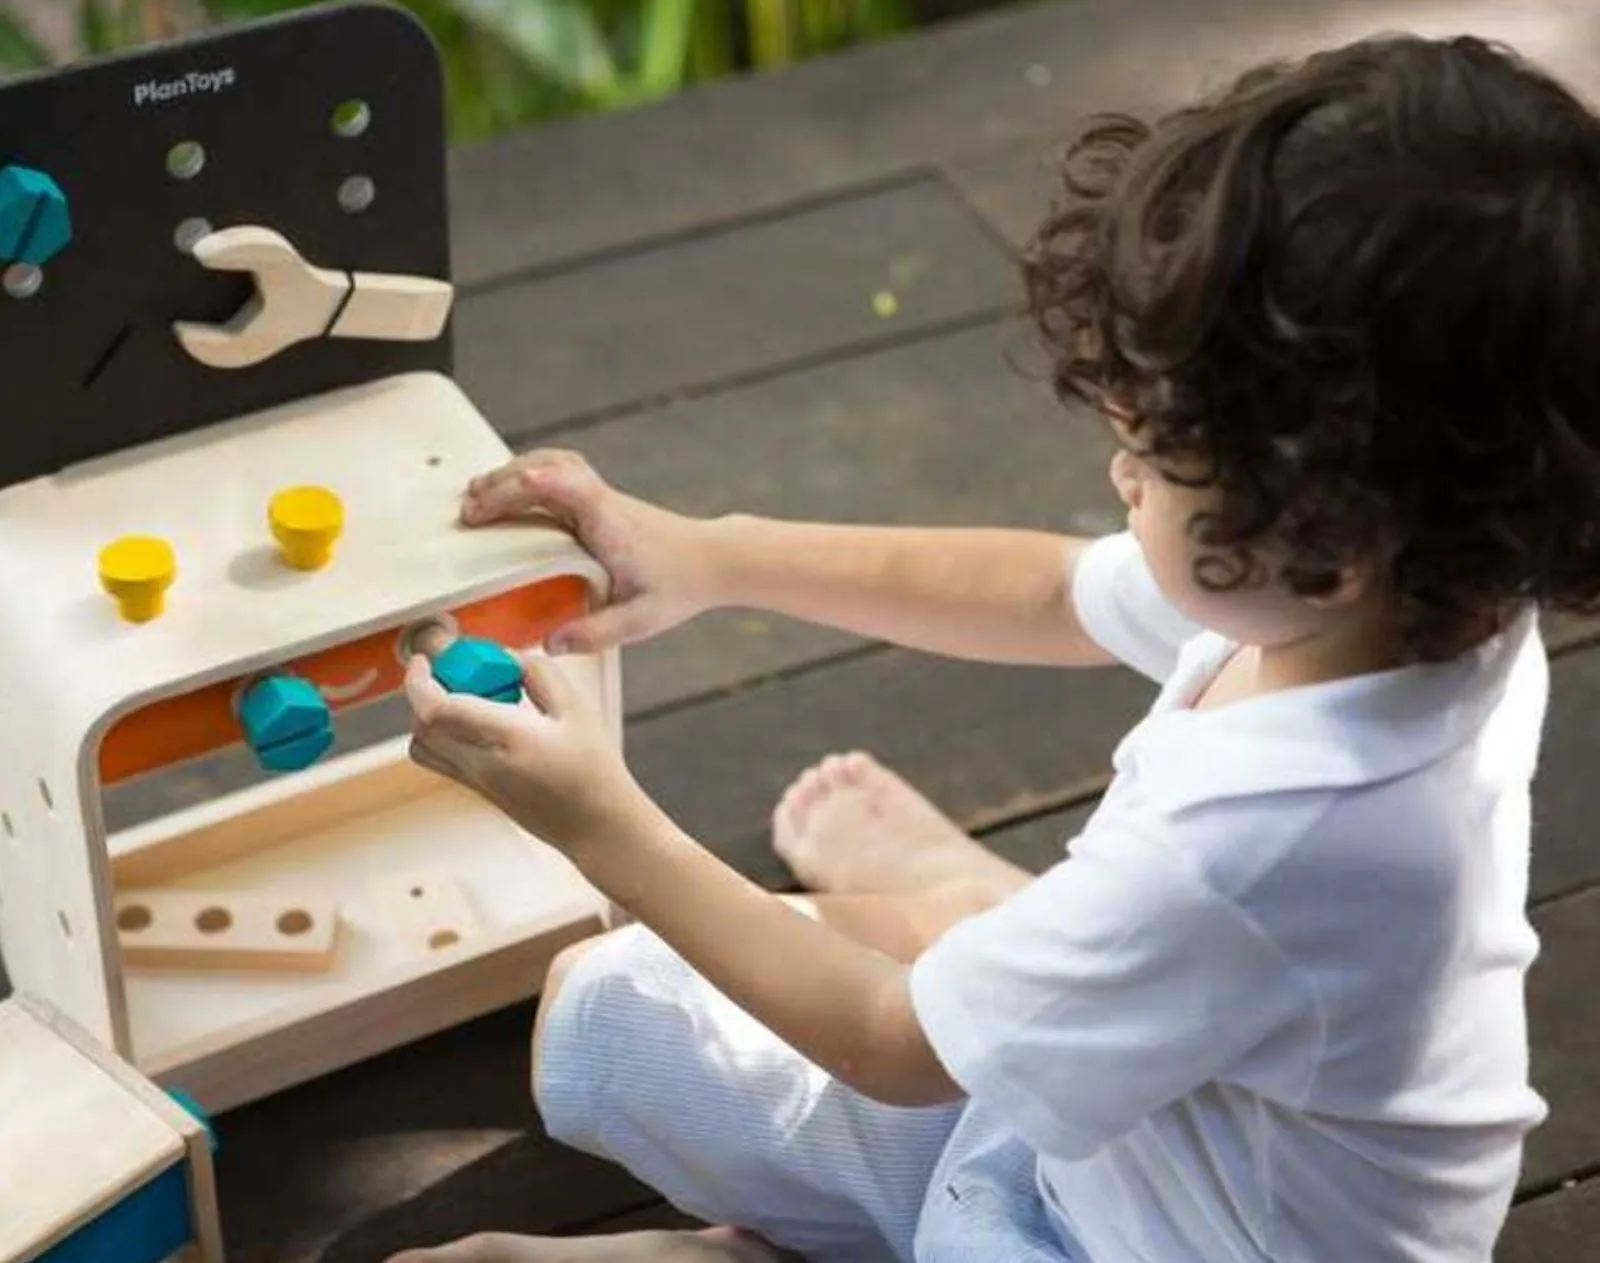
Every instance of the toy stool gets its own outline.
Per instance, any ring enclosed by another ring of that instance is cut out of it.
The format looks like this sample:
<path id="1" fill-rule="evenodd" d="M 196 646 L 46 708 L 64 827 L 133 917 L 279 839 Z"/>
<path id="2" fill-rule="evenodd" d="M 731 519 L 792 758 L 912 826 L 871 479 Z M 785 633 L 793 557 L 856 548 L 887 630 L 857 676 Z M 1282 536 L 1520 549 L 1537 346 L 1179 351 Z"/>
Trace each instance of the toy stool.
<path id="1" fill-rule="evenodd" d="M 14 999 L 0 1004 L 0 1263 L 159 1263 L 176 1257 L 186 1263 L 222 1263 L 223 1253 L 214 1188 L 210 1138 L 203 1122 L 108 1052 L 61 1015 L 36 1002 Z"/>

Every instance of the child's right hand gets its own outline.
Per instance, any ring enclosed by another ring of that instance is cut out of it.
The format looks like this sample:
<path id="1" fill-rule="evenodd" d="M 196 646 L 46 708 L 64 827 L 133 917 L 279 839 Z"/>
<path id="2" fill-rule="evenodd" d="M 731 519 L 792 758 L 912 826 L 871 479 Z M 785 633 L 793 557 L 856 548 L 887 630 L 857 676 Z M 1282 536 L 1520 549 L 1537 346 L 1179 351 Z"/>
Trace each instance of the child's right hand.
<path id="1" fill-rule="evenodd" d="M 579 454 L 567 451 L 539 450 L 525 455 L 471 481 L 462 502 L 462 522 L 477 527 L 532 513 L 544 514 L 571 532 L 611 575 L 610 601 L 604 608 L 558 629 L 545 642 L 550 653 L 592 652 L 649 638 L 707 610 L 717 602 L 707 521 L 685 517 L 626 495 L 608 485 Z"/>

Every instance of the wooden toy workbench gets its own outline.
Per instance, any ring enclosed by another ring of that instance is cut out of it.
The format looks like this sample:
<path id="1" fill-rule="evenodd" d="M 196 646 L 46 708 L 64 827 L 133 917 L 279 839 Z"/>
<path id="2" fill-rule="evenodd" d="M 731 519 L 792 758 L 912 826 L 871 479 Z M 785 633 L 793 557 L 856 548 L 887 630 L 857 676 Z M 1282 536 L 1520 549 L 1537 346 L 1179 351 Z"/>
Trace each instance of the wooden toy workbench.
<path id="1" fill-rule="evenodd" d="M 556 949 L 605 925 L 609 906 L 559 854 L 474 797 L 411 763 L 403 730 L 354 747 L 339 737 L 394 697 L 408 653 L 425 646 L 446 685 L 521 705 L 508 656 L 605 595 L 605 573 L 565 533 L 543 524 L 465 530 L 455 517 L 464 482 L 510 454 L 452 377 L 439 72 L 432 44 L 411 18 L 387 5 L 338 5 L 8 84 L 0 92 L 0 370 L 18 389 L 0 445 L 0 885 L 0 947 L 18 991 L 49 1002 L 156 1082 L 182 1088 L 209 1110 L 226 1108 L 531 994 Z M 621 693 L 614 653 L 562 660 L 620 737 Z M 179 805 L 128 822 L 106 811 L 107 795 L 165 779 L 189 786 Z M 219 788 L 209 766 L 245 758 L 256 774 Z"/>

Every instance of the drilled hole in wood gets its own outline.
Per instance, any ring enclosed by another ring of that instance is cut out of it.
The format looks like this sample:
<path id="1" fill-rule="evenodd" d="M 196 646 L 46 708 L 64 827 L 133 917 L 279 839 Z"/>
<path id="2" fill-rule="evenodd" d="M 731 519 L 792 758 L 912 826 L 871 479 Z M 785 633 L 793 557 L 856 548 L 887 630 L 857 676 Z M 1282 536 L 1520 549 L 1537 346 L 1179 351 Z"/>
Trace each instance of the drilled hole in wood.
<path id="1" fill-rule="evenodd" d="M 337 194 L 338 205 L 347 213 L 356 214 L 366 211 L 375 199 L 375 184 L 370 177 L 363 175 L 351 175 L 340 184 Z"/>
<path id="2" fill-rule="evenodd" d="M 212 906 L 204 909 L 196 915 L 195 926 L 201 933 L 212 934 L 219 933 L 229 928 L 232 923 L 231 915 L 226 909 L 219 906 Z"/>
<path id="3" fill-rule="evenodd" d="M 293 909 L 283 913 L 277 918 L 276 925 L 278 932 L 286 936 L 295 936 L 305 933 L 313 927 L 313 919 L 311 915 L 303 910 Z"/>
<path id="4" fill-rule="evenodd" d="M 41 777 L 38 782 L 38 788 L 42 799 L 47 809 L 53 812 L 54 808 L 54 802 L 52 793 L 46 781 Z"/>
<path id="5" fill-rule="evenodd" d="M 206 151 L 200 143 L 193 141 L 182 141 L 172 146 L 168 151 L 165 164 L 168 174 L 177 180 L 189 180 L 198 176 L 205 166 L 206 158 Z"/>
<path id="6" fill-rule="evenodd" d="M 371 122 L 371 110 L 366 101 L 358 99 L 353 99 L 340 103 L 333 112 L 331 119 L 331 126 L 336 135 L 346 138 L 354 138 L 364 134 Z"/>
<path id="7" fill-rule="evenodd" d="M 13 821 L 8 812 L 0 812 L 0 822 L 3 822 L 3 827 L 6 834 L 10 838 L 15 839 L 17 835 Z"/>
<path id="8" fill-rule="evenodd" d="M 186 255 L 192 254 L 197 244 L 213 232 L 213 227 L 209 220 L 203 217 L 196 216 L 183 219 L 177 226 L 174 232 L 174 244 L 179 252 Z"/>
<path id="9" fill-rule="evenodd" d="M 436 455 L 426 458 L 426 464 L 430 467 L 439 467 L 442 463 L 442 458 Z"/>
<path id="10" fill-rule="evenodd" d="M 454 930 L 446 929 L 434 932 L 429 938 L 428 943 L 430 948 L 438 950 L 454 945 L 460 941 L 460 935 Z"/>
<path id="11" fill-rule="evenodd" d="M 72 937 L 72 929 L 69 921 L 64 911 L 58 910 L 58 919 L 60 927 L 64 936 L 69 939 Z"/>
<path id="12" fill-rule="evenodd" d="M 129 904 L 120 909 L 117 916 L 117 925 L 119 929 L 129 932 L 136 932 L 146 928 L 153 922 L 153 914 L 148 907 L 138 904 Z"/>
<path id="13" fill-rule="evenodd" d="M 424 894 L 424 889 L 420 886 L 415 886 L 410 889 L 411 898 L 421 898 Z"/>
<path id="14" fill-rule="evenodd" d="M 41 268 L 36 265 L 27 263 L 14 263 L 7 267 L 0 276 L 0 283 L 9 296 L 16 299 L 25 299 L 33 297 L 42 287 L 44 276 Z"/>
<path id="15" fill-rule="evenodd" d="M 421 621 L 405 630 L 400 639 L 400 654 L 402 662 L 409 663 L 410 659 L 419 654 L 432 658 L 443 649 L 451 637 L 450 630 L 444 621 L 435 618 Z"/>

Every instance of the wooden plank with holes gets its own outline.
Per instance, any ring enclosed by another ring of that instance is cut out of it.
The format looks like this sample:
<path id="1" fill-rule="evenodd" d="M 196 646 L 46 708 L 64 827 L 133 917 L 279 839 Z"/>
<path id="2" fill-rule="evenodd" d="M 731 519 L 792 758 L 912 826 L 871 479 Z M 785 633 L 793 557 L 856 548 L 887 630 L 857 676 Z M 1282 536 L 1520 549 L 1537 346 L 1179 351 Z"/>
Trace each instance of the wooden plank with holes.
<path id="1" fill-rule="evenodd" d="M 147 888 L 118 891 L 114 897 L 118 941 L 125 965 L 137 968 L 320 971 L 331 967 L 338 947 L 340 922 L 336 901 L 312 891 L 265 893 L 247 890 L 204 890 Z"/>
<path id="2" fill-rule="evenodd" d="M 414 869 L 393 873 L 387 873 L 368 882 L 366 895 L 376 918 L 386 934 L 404 944 L 408 952 L 425 953 L 447 949 L 481 932 L 481 924 L 467 892 L 447 871 L 435 869 Z"/>

